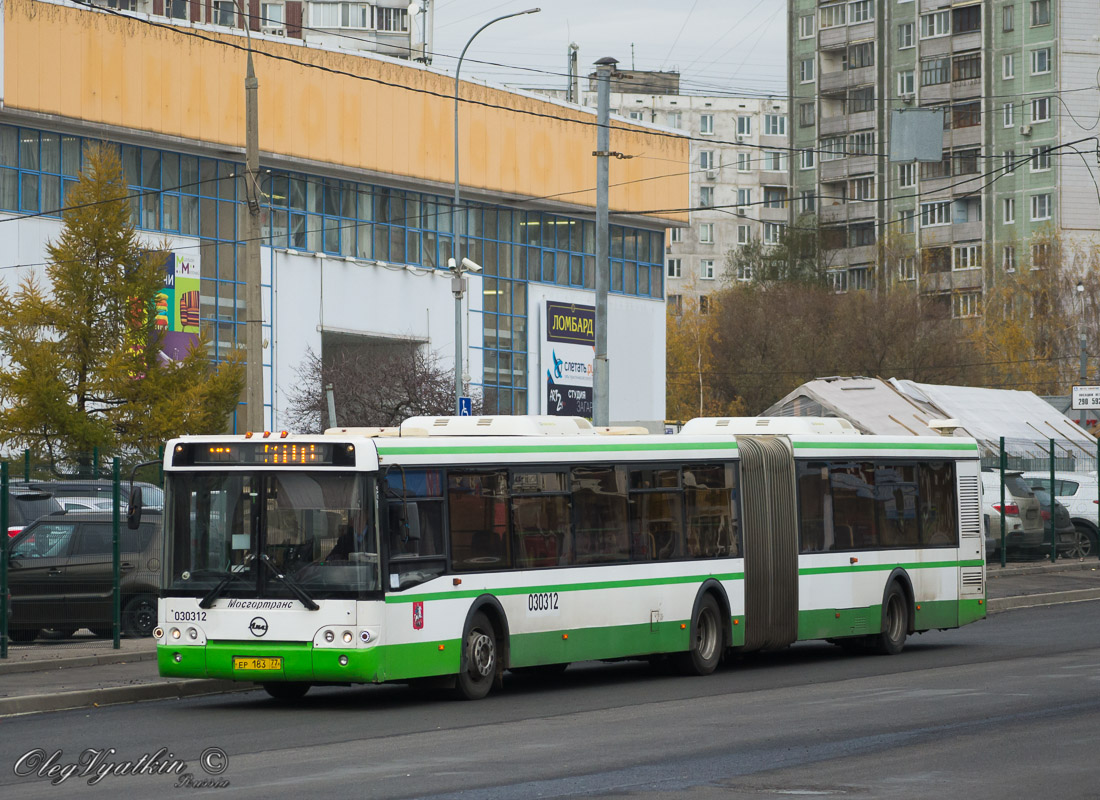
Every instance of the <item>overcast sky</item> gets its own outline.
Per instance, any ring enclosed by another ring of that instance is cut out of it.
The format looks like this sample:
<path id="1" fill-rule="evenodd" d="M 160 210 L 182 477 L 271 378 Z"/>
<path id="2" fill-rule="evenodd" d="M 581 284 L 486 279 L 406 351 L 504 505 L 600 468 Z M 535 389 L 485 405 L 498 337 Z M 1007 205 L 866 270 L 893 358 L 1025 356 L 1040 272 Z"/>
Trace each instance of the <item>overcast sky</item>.
<path id="1" fill-rule="evenodd" d="M 467 40 L 482 24 L 502 15 L 541 5 L 542 12 L 498 22 L 480 34 L 467 52 L 462 74 L 513 85 L 564 88 L 568 43 L 578 43 L 580 72 L 586 76 L 595 61 L 607 55 L 618 59 L 622 68 L 681 71 L 681 91 L 699 94 L 786 94 L 786 68 L 785 59 L 786 3 L 779 0 L 505 0 L 435 0 L 434 66 L 451 72 Z M 506 67 L 490 66 L 476 61 L 496 62 Z"/>

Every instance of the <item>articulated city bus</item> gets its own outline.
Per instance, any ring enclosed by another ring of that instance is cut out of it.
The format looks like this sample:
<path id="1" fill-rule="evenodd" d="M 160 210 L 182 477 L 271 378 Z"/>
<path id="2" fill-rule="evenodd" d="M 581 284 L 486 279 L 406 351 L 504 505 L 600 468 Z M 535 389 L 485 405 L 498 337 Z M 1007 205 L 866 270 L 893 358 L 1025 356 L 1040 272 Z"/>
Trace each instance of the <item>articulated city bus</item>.
<path id="1" fill-rule="evenodd" d="M 715 417 L 690 421 L 677 435 L 614 435 L 575 417 L 443 417 L 408 419 L 398 430 L 334 429 L 322 435 L 258 434 L 184 437 L 170 441 L 165 454 L 166 489 L 164 574 L 156 636 L 161 675 L 259 682 L 274 698 L 300 698 L 311 686 L 433 679 L 469 699 L 483 697 L 508 670 L 557 671 L 582 660 L 671 659 L 685 674 L 709 674 L 728 652 L 779 649 L 801 640 L 825 639 L 853 649 L 898 653 L 911 633 L 957 627 L 986 616 L 978 450 L 973 439 L 953 437 L 862 436 L 844 420 Z"/>

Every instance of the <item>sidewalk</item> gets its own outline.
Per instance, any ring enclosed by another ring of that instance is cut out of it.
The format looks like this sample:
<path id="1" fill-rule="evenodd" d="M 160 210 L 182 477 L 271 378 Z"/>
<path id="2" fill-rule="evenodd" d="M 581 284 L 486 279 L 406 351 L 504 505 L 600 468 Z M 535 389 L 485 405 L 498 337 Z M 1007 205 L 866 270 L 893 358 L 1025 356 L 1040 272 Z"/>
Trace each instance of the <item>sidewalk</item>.
<path id="1" fill-rule="evenodd" d="M 12 715 L 157 699 L 167 699 L 209 694 L 250 691 L 256 684 L 227 681 L 161 678 L 157 673 L 155 647 L 152 640 L 123 640 L 121 650 L 114 650 L 109 640 L 88 639 L 82 642 L 61 642 L 10 646 L 8 659 L 0 661 L 0 717 Z M 993 614 L 1016 608 L 1086 600 L 1100 599 L 1100 560 L 1090 559 L 1086 561 L 1030 562 L 1010 562 L 1004 569 L 998 564 L 987 566 L 987 612 Z"/>

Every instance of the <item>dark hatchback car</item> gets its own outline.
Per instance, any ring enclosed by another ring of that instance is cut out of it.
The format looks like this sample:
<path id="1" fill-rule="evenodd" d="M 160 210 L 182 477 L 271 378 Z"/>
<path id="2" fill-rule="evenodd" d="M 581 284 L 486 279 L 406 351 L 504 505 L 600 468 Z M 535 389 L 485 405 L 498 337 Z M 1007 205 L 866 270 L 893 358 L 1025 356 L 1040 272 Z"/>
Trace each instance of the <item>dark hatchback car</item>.
<path id="1" fill-rule="evenodd" d="M 49 490 L 19 486 L 9 486 L 9 497 L 8 536 L 14 536 L 35 520 L 41 517 L 49 515 L 65 515 L 65 510 Z"/>
<path id="2" fill-rule="evenodd" d="M 1060 554 L 1072 547 L 1076 538 L 1076 530 L 1067 508 L 1055 499 L 1052 510 L 1050 494 L 1040 486 L 1033 486 L 1032 490 L 1039 501 L 1044 528 L 1043 545 L 1043 554 L 1049 553 L 1051 541 L 1050 527 L 1051 515 L 1053 514 L 1054 534 L 1058 542 L 1058 550 Z"/>
<path id="3" fill-rule="evenodd" d="M 33 641 L 43 629 L 66 638 L 84 627 L 101 637 L 113 636 L 113 536 L 111 514 L 68 514 L 61 517 L 45 517 L 30 525 L 10 542 L 9 583 L 12 597 L 9 636 L 16 642 Z M 122 633 L 133 637 L 150 635 L 157 622 L 156 598 L 159 582 L 161 535 L 161 520 L 159 514 L 145 518 L 137 530 L 130 530 L 123 522 L 120 533 L 120 586 Z"/>
<path id="4" fill-rule="evenodd" d="M 21 486 L 46 493 L 59 497 L 83 497 L 107 500 L 113 499 L 113 483 L 109 480 L 76 480 L 32 481 Z M 164 492 L 159 486 L 144 482 L 135 482 L 133 486 L 143 488 L 143 507 L 153 511 L 161 511 L 164 503 Z M 120 507 L 125 510 L 130 491 L 130 481 L 123 480 L 120 489 Z"/>

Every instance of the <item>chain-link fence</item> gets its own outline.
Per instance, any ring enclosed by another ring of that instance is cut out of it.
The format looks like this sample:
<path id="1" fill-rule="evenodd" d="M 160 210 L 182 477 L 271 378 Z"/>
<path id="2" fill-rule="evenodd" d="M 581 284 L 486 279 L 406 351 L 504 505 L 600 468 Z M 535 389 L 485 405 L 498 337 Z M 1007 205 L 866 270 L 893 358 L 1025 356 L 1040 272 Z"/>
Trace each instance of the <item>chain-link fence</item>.
<path id="1" fill-rule="evenodd" d="M 110 642 L 117 649 L 122 639 L 148 637 L 157 623 L 156 601 L 160 578 L 163 496 L 159 464 L 125 465 L 117 458 L 101 459 L 98 453 L 89 454 L 79 469 L 64 475 L 33 459 L 28 451 L 20 460 L 0 463 L 0 522 L 6 530 L 0 550 L 0 658 L 8 658 L 10 649 L 27 645 L 48 646 L 76 646 Z M 144 511 L 137 528 L 128 527 L 126 513 L 132 478 L 142 489 Z"/>

